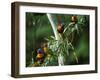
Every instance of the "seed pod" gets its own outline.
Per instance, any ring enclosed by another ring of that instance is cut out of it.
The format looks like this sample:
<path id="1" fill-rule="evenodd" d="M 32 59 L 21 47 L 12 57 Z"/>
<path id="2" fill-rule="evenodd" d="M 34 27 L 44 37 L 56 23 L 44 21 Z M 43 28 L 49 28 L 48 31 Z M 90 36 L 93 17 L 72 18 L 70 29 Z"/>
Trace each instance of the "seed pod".
<path id="1" fill-rule="evenodd" d="M 77 16 L 72 16 L 71 19 L 72 22 L 77 22 Z"/>
<path id="2" fill-rule="evenodd" d="M 64 29 L 64 25 L 58 25 L 57 30 L 59 33 L 63 33 Z"/>

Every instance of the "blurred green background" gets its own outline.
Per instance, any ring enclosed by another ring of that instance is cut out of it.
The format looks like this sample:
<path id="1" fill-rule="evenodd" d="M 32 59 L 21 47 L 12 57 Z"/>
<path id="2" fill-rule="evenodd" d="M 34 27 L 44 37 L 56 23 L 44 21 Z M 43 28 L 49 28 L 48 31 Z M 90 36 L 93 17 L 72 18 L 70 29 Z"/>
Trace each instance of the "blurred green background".
<path id="1" fill-rule="evenodd" d="M 47 41 L 44 39 L 47 38 L 50 36 L 54 36 L 52 28 L 50 23 L 48 19 L 46 14 L 44 13 L 36 13 L 26 12 L 26 67 L 30 65 L 32 61 L 32 57 L 34 58 L 34 61 L 36 61 L 37 49 L 42 47 L 40 46 Z M 78 19 L 79 19 L 84 16 L 85 16 L 85 20 L 84 25 L 86 26 L 81 27 L 81 25 L 77 26 L 80 28 L 82 28 L 82 32 L 81 30 L 79 34 L 78 35 L 75 31 L 74 34 L 73 42 L 72 43 L 74 47 L 79 61 L 78 64 L 85 64 L 89 64 L 89 16 L 87 15 L 77 15 Z M 56 24 L 63 23 L 68 25 L 71 21 L 71 16 L 73 15 L 69 14 L 52 14 L 52 15 L 54 19 L 53 19 L 55 23 Z M 75 61 L 74 57 L 73 57 L 71 53 L 69 57 L 67 55 L 66 58 L 65 65 L 72 65 L 77 64 Z M 56 60 L 52 61 L 54 62 L 56 61 L 55 65 L 57 62 Z M 32 55 L 32 51 L 34 51 L 33 55 Z"/>

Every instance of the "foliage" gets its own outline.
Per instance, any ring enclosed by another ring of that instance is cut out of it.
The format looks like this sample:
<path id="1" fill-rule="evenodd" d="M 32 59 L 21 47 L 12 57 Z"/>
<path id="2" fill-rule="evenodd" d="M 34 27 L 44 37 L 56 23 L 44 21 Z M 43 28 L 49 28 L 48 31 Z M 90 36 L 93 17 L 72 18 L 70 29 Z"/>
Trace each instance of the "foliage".
<path id="1" fill-rule="evenodd" d="M 52 36 L 49 39 L 46 39 L 48 43 L 49 46 L 48 46 L 53 51 L 53 54 L 55 54 L 55 58 L 59 56 L 60 53 L 64 57 L 64 64 L 77 64 L 81 62 L 78 60 L 78 56 L 77 56 L 78 53 L 76 53 L 77 51 L 76 50 L 75 47 L 73 46 L 74 44 L 73 43 L 76 43 L 74 41 L 75 38 L 74 38 L 77 35 L 79 37 L 81 36 L 81 33 L 83 32 L 85 26 L 85 30 L 87 26 L 86 26 L 86 23 L 87 23 L 86 21 L 89 21 L 86 19 L 86 16 L 77 16 L 78 19 L 78 22 L 75 23 L 75 22 L 70 22 L 68 24 L 65 24 L 64 28 L 65 27 L 64 32 L 62 34 L 59 34 L 60 35 L 60 40 L 56 40 L 54 36 Z M 72 59 L 72 62 L 71 62 L 71 59 Z M 71 59 L 69 59 L 70 57 Z M 70 60 L 70 62 L 68 62 Z M 54 55 L 53 55 L 54 56 Z M 68 59 L 67 59 L 68 58 Z M 66 60 L 67 59 L 67 60 Z M 69 59 L 69 60 L 68 59 Z M 48 64 L 49 64 L 49 63 Z"/>
<path id="2" fill-rule="evenodd" d="M 54 19 L 55 24 L 63 23 L 64 25 L 64 29 L 63 33 L 59 33 L 60 39 L 58 40 L 56 40 L 52 29 L 49 21 L 46 15 L 47 14 L 37 13 L 26 13 L 26 66 L 55 66 L 59 65 L 58 62 L 58 57 L 60 53 L 63 57 L 64 55 L 64 65 L 81 64 L 88 64 L 89 62 L 89 16 L 87 15 L 75 15 L 77 18 L 77 22 L 73 22 L 72 23 L 71 18 L 73 15 L 70 14 L 52 14 Z M 37 57 L 36 59 L 37 53 L 37 49 L 40 48 L 43 50 L 43 43 L 47 43 L 48 45 L 47 47 L 48 51 L 44 56 L 44 60 L 43 64 L 38 65 L 37 62 Z M 32 58 L 34 59 L 34 64 L 31 64 Z M 32 56 L 32 52 L 33 50 L 33 54 Z"/>

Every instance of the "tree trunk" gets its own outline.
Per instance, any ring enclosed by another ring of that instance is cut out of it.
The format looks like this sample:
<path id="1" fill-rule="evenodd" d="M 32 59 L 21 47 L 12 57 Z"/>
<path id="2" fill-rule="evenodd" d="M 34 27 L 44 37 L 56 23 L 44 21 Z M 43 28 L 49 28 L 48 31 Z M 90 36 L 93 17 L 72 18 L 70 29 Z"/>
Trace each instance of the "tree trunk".
<path id="1" fill-rule="evenodd" d="M 52 15 L 48 13 L 47 12 L 47 16 L 49 20 L 54 33 L 56 40 L 59 40 L 60 38 L 60 37 L 57 31 L 57 27 L 55 26 L 57 26 L 53 21 Z M 64 61 L 63 57 L 59 52 L 58 58 L 58 62 L 59 66 L 60 66 L 64 65 Z"/>

